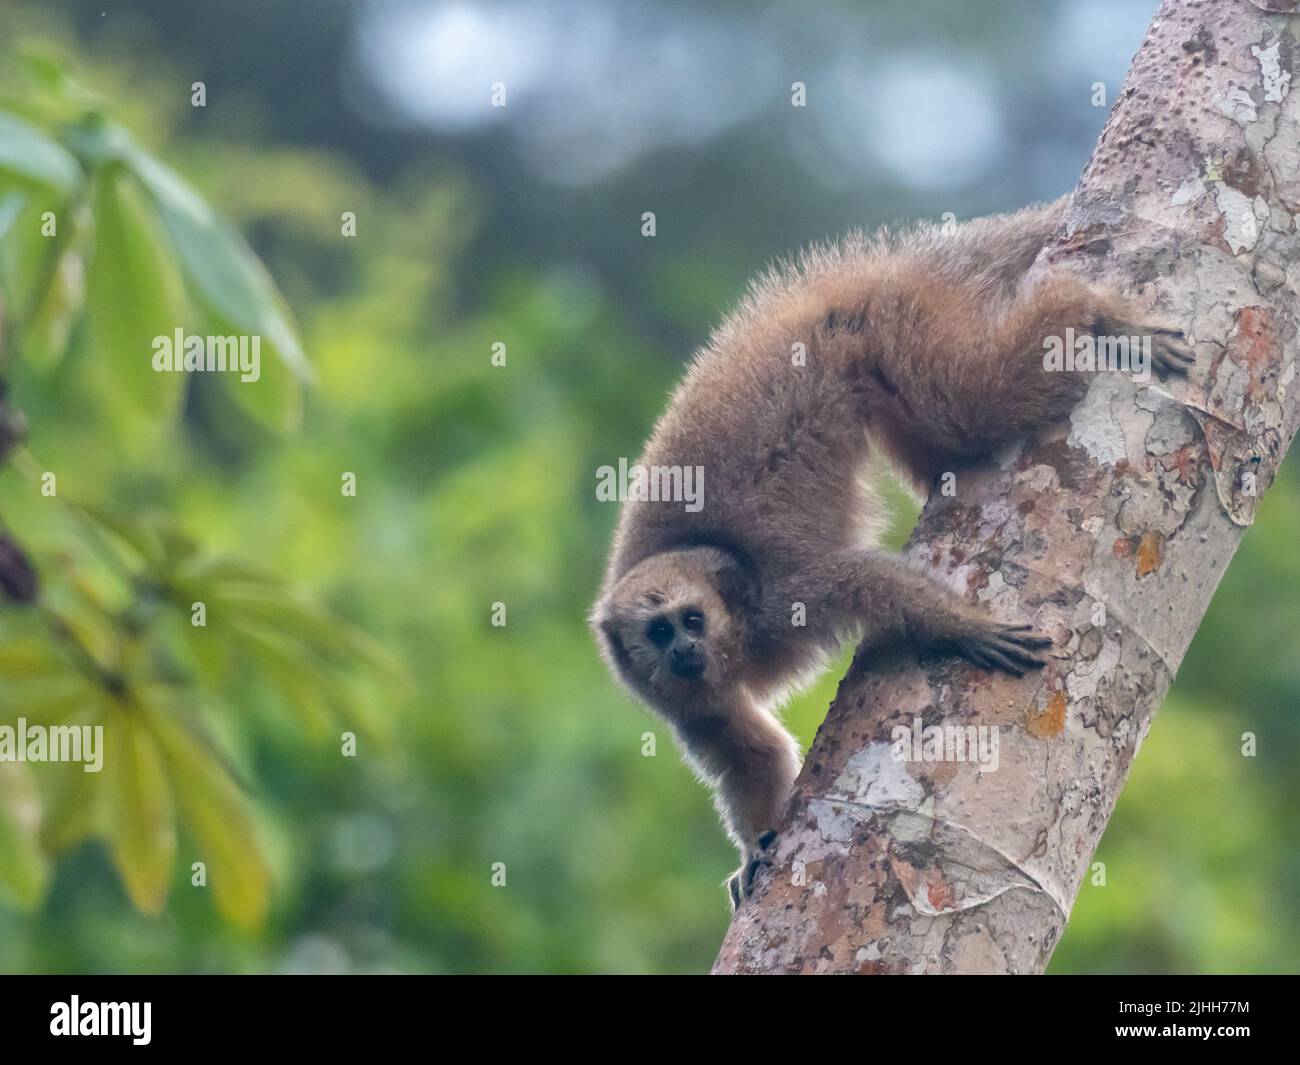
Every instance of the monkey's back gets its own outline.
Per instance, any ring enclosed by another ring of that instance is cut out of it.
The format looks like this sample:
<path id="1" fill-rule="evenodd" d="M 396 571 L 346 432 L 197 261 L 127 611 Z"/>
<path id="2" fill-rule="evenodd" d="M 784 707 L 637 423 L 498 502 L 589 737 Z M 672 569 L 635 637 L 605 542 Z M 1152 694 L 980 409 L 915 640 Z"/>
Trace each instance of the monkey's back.
<path id="1" fill-rule="evenodd" d="M 766 572 L 795 567 L 807 552 L 824 553 L 828 544 L 847 546 L 871 535 L 871 518 L 880 511 L 863 473 L 869 447 L 861 410 L 860 386 L 852 380 L 849 364 L 822 345 L 795 366 L 791 337 L 812 334 L 814 322 L 804 308 L 792 307 L 786 314 L 753 321 L 753 327 L 721 344 L 721 335 L 697 355 L 657 425 L 638 463 L 651 467 L 697 467 L 703 471 L 702 509 L 691 513 L 679 502 L 632 501 L 624 505 L 609 576 L 616 579 L 638 562 L 658 552 L 699 543 L 713 543 L 737 552 Z"/>
<path id="2" fill-rule="evenodd" d="M 947 398 L 942 383 L 975 375 L 995 354 L 971 343 L 972 323 L 995 319 L 1061 218 L 1065 200 L 1006 216 L 977 220 L 955 228 L 922 224 L 901 231 L 851 235 L 837 245 L 813 249 L 763 274 L 692 362 L 652 435 L 639 463 L 649 466 L 695 466 L 703 470 L 703 507 L 694 513 L 678 502 L 628 502 L 624 507 L 607 576 L 612 581 L 650 554 L 698 543 L 713 543 L 741 553 L 771 579 L 795 573 L 840 548 L 875 546 L 885 522 L 878 494 L 867 479 L 870 440 L 917 482 L 924 483 L 939 459 L 917 442 L 908 418 L 945 416 Z M 896 400 L 900 391 L 928 401 L 919 414 Z M 890 361 L 892 378 L 881 370 L 883 352 L 905 355 Z"/>

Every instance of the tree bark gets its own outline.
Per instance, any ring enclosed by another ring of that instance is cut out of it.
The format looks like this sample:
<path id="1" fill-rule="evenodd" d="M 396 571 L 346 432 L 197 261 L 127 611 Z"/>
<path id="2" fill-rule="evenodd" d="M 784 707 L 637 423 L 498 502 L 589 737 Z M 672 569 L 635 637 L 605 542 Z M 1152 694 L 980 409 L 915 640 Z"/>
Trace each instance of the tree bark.
<path id="1" fill-rule="evenodd" d="M 1067 269 L 1135 294 L 1154 320 L 1186 328 L 1198 358 L 1189 380 L 1136 382 L 1126 374 L 1100 373 L 1067 424 L 1001 456 L 998 465 L 958 476 L 956 496 L 930 499 L 905 554 L 1006 620 L 1030 620 L 1057 642 L 1047 669 L 1022 679 L 988 673 L 953 659 L 854 662 L 817 736 L 786 813 L 773 864 L 729 927 L 714 973 L 1038 973 L 1047 966 L 1127 774 L 1214 592 L 1298 426 L 1296 289 L 1300 288 L 1300 101 L 1289 85 L 1300 27 L 1290 0 L 1163 0 L 1072 202 L 1063 234 L 1039 258 L 1034 271 Z M 894 728 L 922 726 L 994 726 L 998 762 L 896 759 Z"/>

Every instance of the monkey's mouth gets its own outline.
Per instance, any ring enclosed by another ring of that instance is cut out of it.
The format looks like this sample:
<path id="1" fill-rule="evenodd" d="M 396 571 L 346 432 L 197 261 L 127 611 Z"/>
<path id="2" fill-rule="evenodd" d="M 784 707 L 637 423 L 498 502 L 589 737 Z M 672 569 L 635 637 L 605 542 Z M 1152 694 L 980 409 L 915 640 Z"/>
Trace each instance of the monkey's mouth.
<path id="1" fill-rule="evenodd" d="M 702 676 L 705 670 L 705 664 L 703 660 L 698 658 L 674 659 L 670 665 L 670 670 L 673 675 L 679 678 L 689 680 L 697 680 Z"/>

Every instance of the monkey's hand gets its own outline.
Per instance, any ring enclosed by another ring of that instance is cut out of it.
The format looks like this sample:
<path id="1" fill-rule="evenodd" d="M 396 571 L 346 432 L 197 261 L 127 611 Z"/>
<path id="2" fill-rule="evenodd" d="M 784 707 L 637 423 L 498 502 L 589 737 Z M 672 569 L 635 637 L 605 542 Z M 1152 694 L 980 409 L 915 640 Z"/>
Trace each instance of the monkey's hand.
<path id="1" fill-rule="evenodd" d="M 1046 662 L 1038 653 L 1052 646 L 1051 639 L 1038 635 L 1030 625 L 1009 626 L 989 619 L 983 619 L 982 624 L 971 624 L 968 632 L 955 634 L 947 648 L 945 640 L 938 645 L 943 649 L 950 649 L 981 668 L 1004 671 L 1018 677 L 1024 675 L 1027 670 L 1041 668 Z"/>
<path id="2" fill-rule="evenodd" d="M 1162 377 L 1173 375 L 1186 375 L 1195 362 L 1195 354 L 1186 341 L 1184 332 L 1180 329 L 1156 327 L 1152 329 L 1152 359 L 1156 372 Z"/>
<path id="3" fill-rule="evenodd" d="M 737 910 L 743 900 L 752 896 L 755 876 L 760 868 L 772 866 L 772 845 L 778 836 L 776 830 L 768 830 L 758 838 L 754 847 L 745 855 L 745 859 L 740 867 L 726 882 L 733 910 Z"/>
<path id="4" fill-rule="evenodd" d="M 1153 368 L 1162 379 L 1173 375 L 1186 375 L 1195 362 L 1195 353 L 1187 342 L 1185 333 L 1182 329 L 1143 322 L 1136 314 L 1113 310 L 1102 315 L 1095 328 L 1097 335 L 1116 336 L 1151 337 L 1151 357 Z"/>

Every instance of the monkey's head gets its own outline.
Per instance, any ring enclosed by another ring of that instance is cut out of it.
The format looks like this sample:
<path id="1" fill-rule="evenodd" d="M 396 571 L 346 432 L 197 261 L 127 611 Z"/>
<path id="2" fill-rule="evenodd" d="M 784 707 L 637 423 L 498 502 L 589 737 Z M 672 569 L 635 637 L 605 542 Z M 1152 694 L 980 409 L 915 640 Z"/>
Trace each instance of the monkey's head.
<path id="1" fill-rule="evenodd" d="M 707 703 L 713 693 L 733 681 L 735 670 L 743 663 L 746 605 L 753 592 L 752 582 L 734 557 L 719 548 L 701 547 L 659 553 L 638 563 L 607 590 L 592 612 L 593 628 L 611 666 L 628 686 L 660 708 L 690 709 L 693 704 Z"/>

